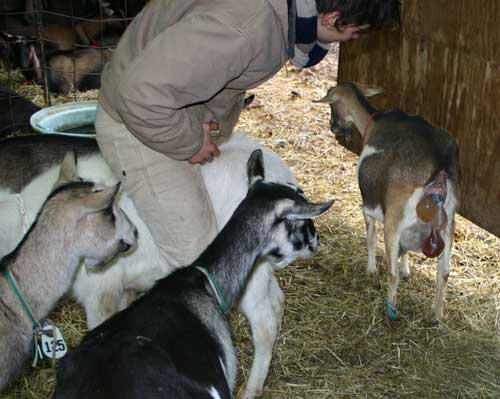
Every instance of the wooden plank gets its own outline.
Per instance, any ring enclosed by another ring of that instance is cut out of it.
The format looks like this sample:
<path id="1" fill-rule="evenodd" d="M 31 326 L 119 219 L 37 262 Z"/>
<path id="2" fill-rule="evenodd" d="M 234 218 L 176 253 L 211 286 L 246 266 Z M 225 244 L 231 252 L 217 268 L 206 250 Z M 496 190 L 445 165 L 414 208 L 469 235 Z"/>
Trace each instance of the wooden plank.
<path id="1" fill-rule="evenodd" d="M 381 32 L 340 47 L 339 81 L 360 81 L 384 87 L 386 93 L 373 101 L 375 105 L 385 109 L 396 107 L 408 112 L 420 114 L 436 125 L 444 127 L 457 139 L 460 149 L 460 163 L 462 171 L 462 198 L 460 212 L 463 216 L 500 237 L 500 94 L 500 31 L 494 21 L 500 21 L 500 3 L 495 0 L 483 0 L 481 6 L 467 0 L 457 0 L 452 3 L 445 0 L 406 0 L 403 7 L 401 32 Z"/>

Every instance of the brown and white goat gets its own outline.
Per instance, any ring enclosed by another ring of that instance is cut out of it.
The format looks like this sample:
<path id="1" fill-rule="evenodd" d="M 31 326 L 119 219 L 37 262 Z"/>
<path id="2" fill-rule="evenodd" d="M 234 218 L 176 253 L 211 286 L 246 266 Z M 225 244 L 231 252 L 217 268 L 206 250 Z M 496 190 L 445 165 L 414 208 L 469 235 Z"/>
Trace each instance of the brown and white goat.
<path id="1" fill-rule="evenodd" d="M 387 315 L 394 320 L 397 315 L 397 291 L 399 280 L 398 258 L 402 256 L 401 269 L 403 276 L 409 277 L 407 251 L 423 252 L 428 257 L 439 257 L 436 282 L 435 313 L 437 320 L 443 319 L 444 292 L 449 274 L 449 264 L 454 231 L 454 220 L 459 198 L 459 180 L 458 147 L 455 140 L 443 129 L 435 126 L 419 116 L 408 114 L 398 110 L 384 112 L 376 110 L 365 97 L 381 93 L 382 89 L 349 83 L 344 83 L 332 88 L 319 102 L 329 103 L 331 107 L 330 127 L 339 142 L 348 146 L 356 142 L 352 131 L 353 125 L 361 135 L 362 149 L 358 165 L 358 180 L 363 202 L 363 211 L 367 232 L 368 262 L 367 271 L 374 276 L 374 282 L 378 284 L 375 250 L 376 246 L 376 221 L 383 222 L 386 261 L 388 270 L 388 286 Z"/>

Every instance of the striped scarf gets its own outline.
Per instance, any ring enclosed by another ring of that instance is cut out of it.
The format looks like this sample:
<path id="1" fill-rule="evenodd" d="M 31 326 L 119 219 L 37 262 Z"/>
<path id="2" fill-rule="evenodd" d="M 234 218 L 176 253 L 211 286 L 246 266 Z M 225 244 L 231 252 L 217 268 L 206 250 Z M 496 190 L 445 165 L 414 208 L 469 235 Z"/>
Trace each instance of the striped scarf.
<path id="1" fill-rule="evenodd" d="M 330 44 L 321 43 L 317 39 L 317 31 L 318 15 L 315 0 L 288 0 L 289 18 L 289 32 L 288 36 L 289 42 L 289 48 L 288 52 L 290 61 L 294 66 L 302 68 L 311 67 L 319 63 L 326 55 L 330 48 Z"/>

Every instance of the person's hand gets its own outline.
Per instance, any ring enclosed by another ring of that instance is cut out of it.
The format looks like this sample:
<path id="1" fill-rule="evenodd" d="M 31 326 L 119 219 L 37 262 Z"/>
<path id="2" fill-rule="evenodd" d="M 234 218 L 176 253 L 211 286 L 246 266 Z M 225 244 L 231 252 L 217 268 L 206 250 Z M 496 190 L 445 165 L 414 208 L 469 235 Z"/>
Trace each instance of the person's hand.
<path id="1" fill-rule="evenodd" d="M 214 122 L 210 122 L 208 123 L 203 123 L 203 142 L 201 147 L 198 152 L 193 155 L 188 161 L 189 163 L 194 164 L 204 164 L 207 162 L 211 162 L 214 158 L 220 156 L 220 151 L 216 145 L 212 140 L 210 136 L 210 132 L 214 130 L 218 130 L 218 123 Z"/>

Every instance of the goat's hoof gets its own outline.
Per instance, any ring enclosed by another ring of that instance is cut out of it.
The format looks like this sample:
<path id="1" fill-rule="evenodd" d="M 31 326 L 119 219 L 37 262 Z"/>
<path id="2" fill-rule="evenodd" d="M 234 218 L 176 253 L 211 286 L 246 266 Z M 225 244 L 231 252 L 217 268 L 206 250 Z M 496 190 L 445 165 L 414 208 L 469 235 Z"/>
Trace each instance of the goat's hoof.
<path id="1" fill-rule="evenodd" d="M 246 390 L 242 396 L 241 399 L 253 399 L 261 397 L 263 393 L 263 389 L 262 388 L 260 389 L 248 391 Z"/>
<path id="2" fill-rule="evenodd" d="M 381 287 L 380 281 L 377 273 L 374 273 L 371 275 L 372 283 L 373 288 L 378 289 L 382 288 Z"/>
<path id="3" fill-rule="evenodd" d="M 444 320 L 444 306 L 439 307 L 441 308 L 437 308 L 433 305 L 432 308 L 431 312 L 427 313 L 427 318 L 433 321 L 435 325 L 442 323 Z"/>
<path id="4" fill-rule="evenodd" d="M 391 319 L 387 313 L 388 312 L 384 312 L 384 323 L 386 326 L 388 328 L 392 330 L 397 330 L 399 327 L 401 323 L 401 321 L 398 316 L 396 319 Z"/>
<path id="5" fill-rule="evenodd" d="M 429 313 L 428 313 L 423 317 L 422 322 L 425 327 L 433 327 L 431 328 L 439 327 L 440 323 L 441 324 L 440 320 L 438 320 L 433 312 Z"/>
<path id="6" fill-rule="evenodd" d="M 435 320 L 438 324 L 443 322 L 444 318 L 444 312 L 436 312 L 435 316 Z"/>

